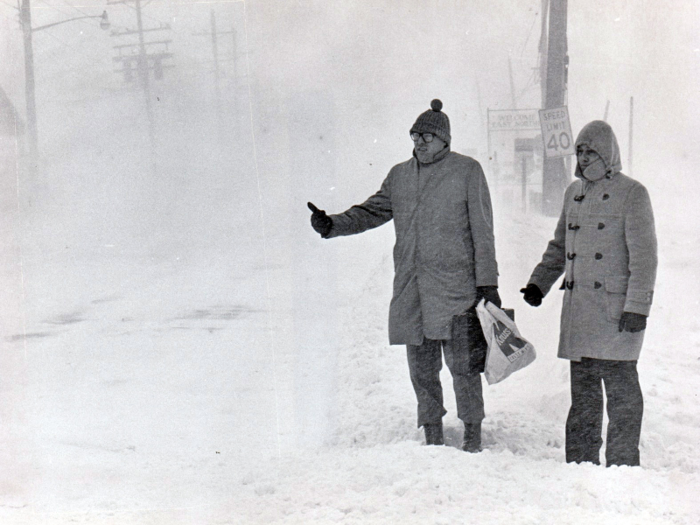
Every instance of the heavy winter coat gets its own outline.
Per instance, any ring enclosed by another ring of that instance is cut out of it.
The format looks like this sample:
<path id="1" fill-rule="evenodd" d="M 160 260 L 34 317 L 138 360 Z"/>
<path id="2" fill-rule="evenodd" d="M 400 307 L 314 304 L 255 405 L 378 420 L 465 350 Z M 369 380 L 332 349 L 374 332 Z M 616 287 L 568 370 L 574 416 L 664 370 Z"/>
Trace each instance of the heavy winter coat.
<path id="1" fill-rule="evenodd" d="M 563 209 L 554 234 L 540 263 L 533 272 L 529 282 L 537 285 L 545 295 L 561 275 L 565 272 L 563 305 L 560 330 L 559 357 L 579 361 L 582 357 L 631 361 L 639 358 L 645 331 L 634 333 L 619 330 L 619 321 L 624 310 L 648 316 L 652 302 L 657 266 L 657 246 L 652 208 L 647 190 L 642 184 L 619 172 L 621 168 L 618 145 L 611 128 L 602 121 L 594 121 L 583 129 L 576 144 L 586 144 L 600 155 L 608 169 L 606 176 L 597 181 L 587 181 L 578 165 L 576 171 L 577 180 L 566 189 Z"/>
<path id="2" fill-rule="evenodd" d="M 333 227 L 328 237 L 356 234 L 381 225 L 393 219 L 396 233 L 396 241 L 393 253 L 395 274 L 389 321 L 389 344 L 421 345 L 424 339 L 450 340 L 452 317 L 463 312 L 475 303 L 477 286 L 497 285 L 497 265 L 495 255 L 491 200 L 486 180 L 480 164 L 473 159 L 450 151 L 447 147 L 429 164 L 420 164 L 415 157 L 392 168 L 378 192 L 362 204 L 354 206 L 342 214 L 332 215 Z"/>

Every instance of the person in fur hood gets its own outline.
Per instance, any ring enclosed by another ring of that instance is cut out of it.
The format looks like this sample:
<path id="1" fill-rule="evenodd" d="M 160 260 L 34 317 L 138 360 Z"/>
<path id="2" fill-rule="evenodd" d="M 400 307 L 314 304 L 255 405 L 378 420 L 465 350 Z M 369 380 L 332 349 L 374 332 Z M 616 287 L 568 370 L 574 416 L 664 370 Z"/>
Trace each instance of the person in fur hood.
<path id="1" fill-rule="evenodd" d="M 623 174 L 618 143 L 611 127 L 604 121 L 592 121 L 583 128 L 576 141 L 576 180 L 566 189 L 562 213 L 551 241 L 522 292 L 527 303 L 537 307 L 561 275 L 565 275 L 560 289 L 564 291 L 558 357 L 570 360 L 571 405 L 566 424 L 566 462 L 599 462 L 603 417 L 603 383 L 607 400 L 608 425 L 605 455 L 607 465 L 640 465 L 639 443 L 643 410 L 643 398 L 638 378 L 637 367 L 653 296 L 657 266 L 657 245 L 652 207 L 647 190 L 641 183 Z"/>

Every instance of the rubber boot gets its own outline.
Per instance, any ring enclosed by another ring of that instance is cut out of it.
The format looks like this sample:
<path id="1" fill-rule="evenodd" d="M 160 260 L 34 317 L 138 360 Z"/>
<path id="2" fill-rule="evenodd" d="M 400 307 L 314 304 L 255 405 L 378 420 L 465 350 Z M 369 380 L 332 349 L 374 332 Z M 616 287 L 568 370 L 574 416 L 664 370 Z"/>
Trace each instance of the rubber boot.
<path id="1" fill-rule="evenodd" d="M 482 451 L 481 442 L 481 422 L 476 423 L 465 423 L 464 436 L 462 450 L 471 453 L 477 453 Z"/>
<path id="2" fill-rule="evenodd" d="M 444 445 L 443 428 L 442 421 L 435 423 L 423 424 L 424 431 L 425 433 L 426 445 Z"/>

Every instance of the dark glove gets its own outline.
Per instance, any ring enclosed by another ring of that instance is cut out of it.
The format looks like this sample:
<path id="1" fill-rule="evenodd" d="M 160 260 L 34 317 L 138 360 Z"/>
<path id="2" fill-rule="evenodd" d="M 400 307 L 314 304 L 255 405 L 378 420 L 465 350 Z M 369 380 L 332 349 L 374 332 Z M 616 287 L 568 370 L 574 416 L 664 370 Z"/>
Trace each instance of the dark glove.
<path id="1" fill-rule="evenodd" d="M 328 237 L 333 225 L 332 219 L 327 215 L 325 211 L 318 209 L 315 205 L 308 201 L 308 207 L 313 213 L 311 217 L 311 224 L 314 230 L 324 238 Z"/>
<path id="2" fill-rule="evenodd" d="M 647 317 L 641 314 L 628 312 L 623 312 L 619 324 L 619 332 L 624 331 L 633 333 L 645 330 L 646 326 L 646 321 Z"/>
<path id="3" fill-rule="evenodd" d="M 497 286 L 481 286 L 477 288 L 477 303 L 482 297 L 485 301 L 493 303 L 496 306 L 500 308 L 502 303 L 499 295 L 497 290 Z"/>
<path id="4" fill-rule="evenodd" d="M 537 285 L 531 283 L 526 286 L 519 291 L 524 294 L 524 300 L 533 307 L 537 307 L 541 305 L 543 297 L 543 294 Z"/>

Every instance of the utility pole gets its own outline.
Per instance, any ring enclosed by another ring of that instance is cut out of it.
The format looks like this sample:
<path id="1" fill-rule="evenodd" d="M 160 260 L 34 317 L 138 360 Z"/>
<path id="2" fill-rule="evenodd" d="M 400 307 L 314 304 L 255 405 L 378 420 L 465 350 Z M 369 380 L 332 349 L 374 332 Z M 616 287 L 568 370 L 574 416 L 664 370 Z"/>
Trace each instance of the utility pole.
<path id="1" fill-rule="evenodd" d="M 29 141 L 29 148 L 30 164 L 35 171 L 38 160 L 38 130 L 36 110 L 34 65 L 33 48 L 31 21 L 31 9 L 30 0 L 22 0 L 22 4 L 20 10 L 20 18 L 23 32 L 25 56 L 25 88 L 26 110 L 27 126 Z"/>
<path id="2" fill-rule="evenodd" d="M 141 0 L 135 0 L 136 13 L 137 17 L 137 26 L 139 41 L 139 53 L 138 68 L 146 101 L 146 107 L 149 126 L 149 138 L 152 148 L 155 149 L 155 128 L 150 89 L 150 79 L 147 56 L 143 31 L 143 25 L 141 7 Z"/>
<path id="3" fill-rule="evenodd" d="M 566 105 L 568 72 L 567 37 L 567 0 L 549 0 L 549 24 L 548 24 L 545 91 L 545 109 L 557 108 Z M 563 195 L 570 178 L 564 158 L 549 158 L 545 157 L 543 163 L 543 214 L 547 216 L 559 216 L 563 200 Z"/>
<path id="4" fill-rule="evenodd" d="M 547 57 L 548 41 L 547 26 L 548 18 L 549 0 L 542 0 L 541 9 L 541 36 L 538 49 L 539 53 L 540 63 L 539 67 L 541 92 L 541 107 L 546 108 L 546 99 Z"/>
<path id="5" fill-rule="evenodd" d="M 123 68 L 117 71 L 124 73 L 125 81 L 131 81 L 132 64 L 135 63 L 137 72 L 139 77 L 144 95 L 148 125 L 148 132 L 151 154 L 152 170 L 156 172 L 156 160 L 155 156 L 156 146 L 155 120 L 151 95 L 150 70 L 154 71 L 155 78 L 159 80 L 163 77 L 163 59 L 172 58 L 173 54 L 167 50 L 171 40 L 154 41 L 146 42 L 144 33 L 151 31 L 170 30 L 170 25 L 162 24 L 158 27 L 145 29 L 143 24 L 141 0 L 120 0 L 108 3 L 108 5 L 117 4 L 125 4 L 133 1 L 136 13 L 137 23 L 137 30 L 113 31 L 110 36 L 123 37 L 131 35 L 138 35 L 138 42 L 113 46 L 120 52 L 118 56 L 113 57 L 114 62 L 120 62 Z M 152 45 L 164 45 L 166 50 L 156 53 L 149 53 L 146 47 Z M 138 55 L 123 54 L 123 49 L 138 48 Z"/>
<path id="6" fill-rule="evenodd" d="M 224 112 L 222 106 L 221 81 L 221 73 L 219 53 L 219 35 L 233 34 L 233 81 L 236 82 L 236 62 L 235 58 L 236 46 L 236 34 L 235 29 L 228 31 L 218 31 L 215 12 L 212 8 L 210 16 L 210 32 L 195 33 L 194 36 L 210 36 L 211 40 L 214 63 L 215 87 L 215 99 L 218 125 L 219 139 L 223 141 L 223 130 L 224 126 L 223 121 Z"/>
<path id="7" fill-rule="evenodd" d="M 217 29 L 216 26 L 216 18 L 214 10 L 212 9 L 210 14 L 210 18 L 212 42 L 212 49 L 214 57 L 215 69 L 215 87 L 216 99 L 217 113 L 219 116 L 219 126 L 221 129 L 221 101 L 220 78 L 220 74 L 218 54 Z"/>
<path id="8" fill-rule="evenodd" d="M 92 18 L 101 18 L 100 28 L 107 30 L 110 26 L 106 10 L 100 15 L 85 15 L 62 20 L 32 28 L 31 9 L 30 0 L 22 0 L 21 6 L 18 1 L 18 8 L 20 16 L 20 22 L 23 34 L 25 57 L 25 88 L 26 116 L 28 133 L 30 168 L 34 174 L 37 170 L 39 153 L 38 140 L 38 127 L 36 105 L 36 89 L 33 44 L 33 32 L 38 31 L 77 20 Z"/>
<path id="9" fill-rule="evenodd" d="M 509 76 L 510 82 L 510 86 L 512 102 L 512 109 L 517 109 L 517 102 L 516 98 L 514 81 L 512 67 L 512 63 L 510 55 L 508 61 Z"/>
<path id="10" fill-rule="evenodd" d="M 633 173 L 633 124 L 634 104 L 633 97 L 630 97 L 630 104 L 629 127 L 629 143 L 628 166 L 629 164 L 628 173 L 631 177 Z"/>

